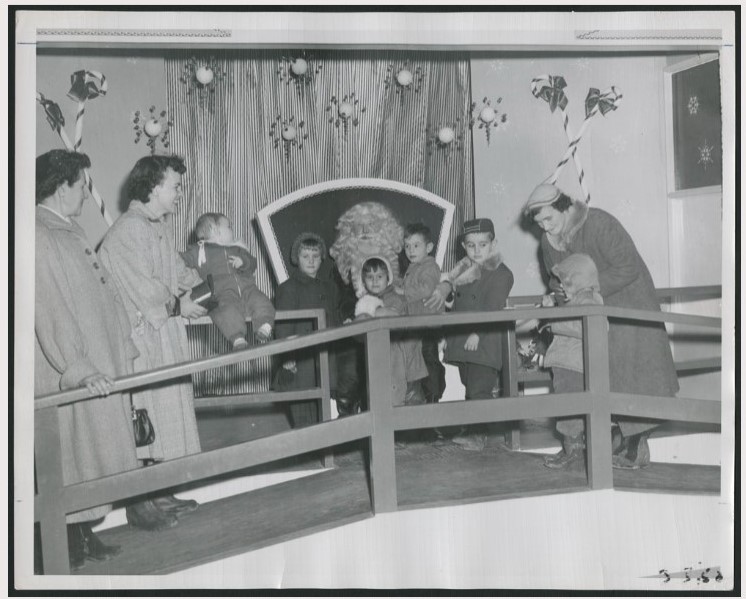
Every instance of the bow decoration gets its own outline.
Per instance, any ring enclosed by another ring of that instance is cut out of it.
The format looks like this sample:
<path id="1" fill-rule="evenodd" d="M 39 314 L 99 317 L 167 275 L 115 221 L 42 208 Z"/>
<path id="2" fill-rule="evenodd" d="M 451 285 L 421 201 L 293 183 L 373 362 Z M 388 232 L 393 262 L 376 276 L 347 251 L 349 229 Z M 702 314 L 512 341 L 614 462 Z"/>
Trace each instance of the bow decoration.
<path id="1" fill-rule="evenodd" d="M 53 101 L 45 98 L 42 93 L 37 93 L 37 100 L 43 108 L 48 122 L 53 130 L 57 131 L 65 125 L 65 120 L 59 105 Z"/>
<path id="2" fill-rule="evenodd" d="M 585 108 L 586 118 L 590 117 L 594 110 L 600 111 L 603 116 L 610 111 L 616 110 L 623 96 L 614 85 L 603 93 L 595 88 L 590 88 L 585 101 Z"/>
<path id="3" fill-rule="evenodd" d="M 563 76 L 543 75 L 532 80 L 532 92 L 535 97 L 545 100 L 549 105 L 550 110 L 553 114 L 557 107 L 564 111 L 568 103 L 564 90 L 566 86 L 566 82 Z"/>
<path id="4" fill-rule="evenodd" d="M 86 100 L 93 99 L 101 95 L 105 95 L 108 88 L 108 84 L 104 75 L 98 71 L 80 70 L 75 72 L 71 76 L 71 87 L 67 95 L 71 99 L 78 102 L 85 102 Z"/>

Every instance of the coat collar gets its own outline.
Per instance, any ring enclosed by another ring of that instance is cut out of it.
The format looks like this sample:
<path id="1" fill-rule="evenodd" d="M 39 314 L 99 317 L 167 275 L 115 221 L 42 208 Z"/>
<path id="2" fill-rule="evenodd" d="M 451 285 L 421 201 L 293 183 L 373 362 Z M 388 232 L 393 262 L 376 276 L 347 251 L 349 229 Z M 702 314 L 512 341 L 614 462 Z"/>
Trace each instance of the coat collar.
<path id="1" fill-rule="evenodd" d="M 501 255 L 497 252 L 487 258 L 481 266 L 467 257 L 462 258 L 448 274 L 448 280 L 456 287 L 468 284 L 480 279 L 482 270 L 494 271 L 499 267 L 502 262 Z"/>
<path id="2" fill-rule="evenodd" d="M 578 201 L 574 201 L 568 210 L 568 219 L 562 232 L 557 236 L 546 234 L 547 239 L 552 247 L 559 251 L 565 251 L 576 235 L 584 225 L 588 215 L 589 209 L 588 204 Z"/>
<path id="3" fill-rule="evenodd" d="M 60 216 L 54 211 L 44 208 L 41 206 L 36 206 L 36 218 L 49 229 L 65 230 L 74 232 L 85 237 L 83 230 L 75 221 L 71 219 L 67 221 Z"/>
<path id="4" fill-rule="evenodd" d="M 165 215 L 158 217 L 152 210 L 149 205 L 138 200 L 132 200 L 129 205 L 128 210 L 143 216 L 148 220 L 152 222 L 165 223 Z"/>
<path id="5" fill-rule="evenodd" d="M 293 267 L 290 277 L 291 278 L 304 285 L 308 285 L 313 284 L 319 282 L 318 273 L 314 279 L 296 267 Z"/>

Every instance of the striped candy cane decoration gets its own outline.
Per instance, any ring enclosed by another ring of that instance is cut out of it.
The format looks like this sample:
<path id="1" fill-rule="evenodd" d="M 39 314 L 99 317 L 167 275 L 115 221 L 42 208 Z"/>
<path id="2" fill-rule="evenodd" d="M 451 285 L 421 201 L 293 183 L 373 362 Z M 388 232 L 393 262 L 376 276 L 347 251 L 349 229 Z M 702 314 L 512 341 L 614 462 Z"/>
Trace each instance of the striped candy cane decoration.
<path id="1" fill-rule="evenodd" d="M 64 118 L 58 105 L 54 102 L 45 98 L 41 93 L 37 92 L 36 97 L 38 103 L 44 108 L 48 122 L 53 130 L 56 131 L 61 140 L 68 151 L 76 151 L 74 145 L 69 138 L 63 127 L 65 123 Z M 87 187 L 98 207 L 100 213 L 104 219 L 107 225 L 111 226 L 114 221 L 107 209 L 105 204 L 98 191 L 94 185 L 93 180 L 88 171 L 88 169 L 84 169 Z"/>
<path id="2" fill-rule="evenodd" d="M 573 143 L 574 139 L 569 123 L 569 117 L 566 110 L 568 100 L 563 90 L 566 84 L 562 76 L 541 75 L 532 80 L 531 86 L 533 95 L 549 102 L 552 113 L 558 107 L 562 116 L 564 130 L 570 147 L 572 148 L 570 156 L 561 162 L 547 182 L 554 184 L 559 176 L 560 172 L 571 156 L 576 166 L 580 184 L 586 203 L 590 203 L 590 195 L 585 178 L 584 170 L 577 149 L 577 142 Z"/>
<path id="3" fill-rule="evenodd" d="M 85 105 L 87 100 L 96 98 L 100 95 L 105 95 L 108 88 L 108 84 L 104 75 L 97 71 L 81 70 L 71 74 L 71 88 L 67 96 L 78 102 L 76 114 L 75 135 L 74 151 L 79 151 L 82 142 L 83 124 L 83 119 L 85 112 Z"/>
<path id="4" fill-rule="evenodd" d="M 621 91 L 617 88 L 613 86 L 602 94 L 595 88 L 590 89 L 586 99 L 586 117 L 577 136 L 571 141 L 564 155 L 558 164 L 548 182 L 554 183 L 557 179 L 561 170 L 569 160 L 571 156 L 577 156 L 577 146 L 580 140 L 587 130 L 593 117 L 600 112 L 604 116 L 608 111 L 616 110 L 623 97 Z M 581 187 L 583 183 L 581 174 Z M 583 172 L 579 167 L 579 173 Z M 587 202 L 591 196 L 587 196 Z"/>

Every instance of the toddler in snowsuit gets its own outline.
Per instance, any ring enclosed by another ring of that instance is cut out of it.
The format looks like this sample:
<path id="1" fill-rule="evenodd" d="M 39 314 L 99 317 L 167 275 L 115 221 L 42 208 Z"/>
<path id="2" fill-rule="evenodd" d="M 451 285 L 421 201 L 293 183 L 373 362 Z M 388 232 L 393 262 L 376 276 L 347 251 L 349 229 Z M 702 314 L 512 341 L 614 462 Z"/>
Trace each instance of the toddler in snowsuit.
<path id="1" fill-rule="evenodd" d="M 245 318 L 250 316 L 255 335 L 260 342 L 265 342 L 271 338 L 275 314 L 275 309 L 266 295 L 258 289 L 254 278 L 257 262 L 244 245 L 235 239 L 231 223 L 225 215 L 218 213 L 205 213 L 198 219 L 195 230 L 198 243 L 189 247 L 182 255 L 186 265 L 197 270 L 203 281 L 211 274 L 214 287 L 213 298 L 219 305 L 208 313 L 214 323 L 236 351 L 247 347 Z"/>

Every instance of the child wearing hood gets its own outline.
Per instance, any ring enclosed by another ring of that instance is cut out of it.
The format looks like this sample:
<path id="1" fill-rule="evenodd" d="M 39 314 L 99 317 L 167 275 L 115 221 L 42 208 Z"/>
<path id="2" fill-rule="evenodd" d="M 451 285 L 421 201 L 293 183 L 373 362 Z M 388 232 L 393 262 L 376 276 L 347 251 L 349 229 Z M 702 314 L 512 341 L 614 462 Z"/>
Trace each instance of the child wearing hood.
<path id="1" fill-rule="evenodd" d="M 407 314 L 407 302 L 404 296 L 397 292 L 394 286 L 393 270 L 387 260 L 382 255 L 366 259 L 361 270 L 362 283 L 367 293 L 358 300 L 355 309 L 355 319 L 375 317 L 398 316 Z M 420 404 L 425 402 L 417 382 L 428 375 L 421 351 L 421 341 L 410 339 L 391 339 L 391 360 L 393 395 L 393 406 Z M 395 332 L 391 338 L 397 337 Z"/>
<path id="2" fill-rule="evenodd" d="M 254 276 L 257 263 L 244 244 L 234 238 L 231 222 L 225 215 L 218 213 L 205 213 L 199 217 L 195 229 L 198 242 L 181 254 L 186 265 L 197 270 L 203 281 L 208 280 L 208 275 L 212 277 L 214 289 L 213 296 L 217 301 L 217 307 L 209 312 L 210 317 L 226 339 L 231 343 L 234 350 L 247 348 L 245 317 L 250 317 L 257 341 L 266 342 L 271 338 L 274 324 L 275 310 L 268 297 L 257 287 Z"/>
<path id="3" fill-rule="evenodd" d="M 583 392 L 584 385 L 582 322 L 578 319 L 552 321 L 541 328 L 551 328 L 554 338 L 544 357 L 544 366 L 552 369 L 553 388 L 556 393 Z M 552 268 L 552 274 L 558 278 L 567 301 L 564 305 L 568 306 L 589 305 L 603 305 L 603 299 L 600 293 L 600 284 L 596 265 L 588 255 L 577 253 L 569 256 Z M 567 469 L 584 462 L 584 418 L 558 418 L 556 424 L 556 428 L 563 438 L 563 449 L 553 456 L 545 458 L 545 466 L 554 469 Z M 550 306 L 554 304 L 549 295 L 544 297 L 543 305 Z"/>
<path id="4" fill-rule="evenodd" d="M 466 312 L 499 310 L 504 308 L 514 281 L 513 273 L 503 262 L 498 252 L 493 223 L 490 219 L 481 218 L 464 222 L 461 243 L 467 255 L 447 274 L 447 280 L 453 288 L 455 297 L 452 310 Z M 497 323 L 492 325 L 482 324 L 474 326 L 476 330 L 453 333 L 446 337 L 445 361 L 458 366 L 461 380 L 465 387 L 465 400 L 493 398 L 492 392 L 502 367 L 502 326 Z M 478 432 L 480 427 L 471 427 L 471 435 L 464 429 L 451 440 L 468 450 L 480 451 L 485 447 L 486 436 Z"/>

